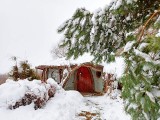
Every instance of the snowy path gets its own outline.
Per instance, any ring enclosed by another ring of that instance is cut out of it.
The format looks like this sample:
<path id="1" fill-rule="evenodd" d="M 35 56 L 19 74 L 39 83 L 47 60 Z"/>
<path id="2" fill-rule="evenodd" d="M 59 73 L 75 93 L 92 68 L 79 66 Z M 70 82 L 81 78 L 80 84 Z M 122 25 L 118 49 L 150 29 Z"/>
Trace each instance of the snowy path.
<path id="1" fill-rule="evenodd" d="M 84 105 L 81 106 L 78 113 L 77 112 L 75 120 L 87 120 L 85 119 L 89 120 L 94 119 L 92 120 L 96 119 L 94 120 L 99 120 L 102 118 L 100 117 L 103 109 L 98 103 L 94 102 L 92 98 L 90 97 L 85 97 Z"/>
<path id="2" fill-rule="evenodd" d="M 76 112 L 76 116 L 75 120 L 123 120 L 130 120 L 130 117 L 126 115 L 123 109 L 123 102 L 120 98 L 112 99 L 111 100 L 110 96 L 92 96 L 88 97 L 85 97 L 83 106 L 81 104 L 77 113 Z"/>

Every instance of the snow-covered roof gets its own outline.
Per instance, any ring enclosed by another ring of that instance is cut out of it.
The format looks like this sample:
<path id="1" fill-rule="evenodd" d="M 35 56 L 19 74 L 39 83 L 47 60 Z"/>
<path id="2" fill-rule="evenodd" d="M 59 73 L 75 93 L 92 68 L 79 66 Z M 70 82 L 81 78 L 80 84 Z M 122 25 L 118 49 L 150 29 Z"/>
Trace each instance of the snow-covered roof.
<path id="1" fill-rule="evenodd" d="M 88 53 L 87 53 L 83 54 L 83 55 L 78 57 L 77 59 L 73 59 L 73 57 L 67 60 L 66 57 L 62 58 L 57 58 L 59 59 L 52 60 L 48 62 L 46 62 L 42 65 L 49 65 L 60 66 L 69 65 L 73 65 L 78 64 L 78 65 L 83 63 L 90 62 L 93 60 L 93 56 L 92 56 Z"/>
<path id="2" fill-rule="evenodd" d="M 91 62 L 94 58 L 93 56 L 88 53 L 86 53 L 76 59 L 70 58 L 72 59 L 67 60 L 64 56 L 64 58 L 61 58 L 49 61 L 50 62 L 45 62 L 45 63 L 35 68 L 41 69 L 42 68 L 56 66 L 63 66 L 63 67 L 71 65 L 80 65 L 82 64 Z M 93 67 L 99 68 L 101 71 L 103 68 L 103 72 L 108 73 L 115 74 L 117 78 L 119 78 L 123 75 L 125 64 L 124 59 L 121 57 L 117 57 L 115 60 L 115 62 L 107 63 L 108 62 L 103 62 L 98 65 L 92 66 Z"/>

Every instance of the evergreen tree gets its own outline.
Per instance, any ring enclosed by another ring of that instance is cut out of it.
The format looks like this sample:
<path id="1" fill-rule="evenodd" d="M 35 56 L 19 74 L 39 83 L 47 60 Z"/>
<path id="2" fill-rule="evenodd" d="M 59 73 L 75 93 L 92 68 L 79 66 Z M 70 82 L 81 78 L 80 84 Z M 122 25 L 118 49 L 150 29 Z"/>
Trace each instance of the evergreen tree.
<path id="1" fill-rule="evenodd" d="M 114 58 L 113 54 L 119 49 L 126 44 L 125 35 L 129 32 L 136 29 L 145 22 L 148 18 L 154 11 L 156 9 L 158 9 L 159 5 L 159 1 L 155 0 L 136 0 L 128 2 L 128 0 L 114 0 L 108 7 L 107 5 L 104 9 L 96 10 L 98 11 L 94 13 L 88 12 L 85 8 L 77 9 L 72 18 L 66 21 L 63 25 L 59 27 L 58 32 L 64 34 L 64 38 L 62 44 L 60 45 L 65 46 L 69 46 L 67 55 L 69 59 L 72 55 L 76 58 L 80 55 L 81 55 L 85 52 L 91 52 L 91 54 L 95 56 L 95 60 L 98 62 L 103 61 L 101 60 L 107 61 L 105 60 L 110 61 L 114 60 Z"/>
<path id="2" fill-rule="evenodd" d="M 39 79 L 39 77 L 37 73 L 33 70 L 28 62 L 29 61 L 22 61 L 18 64 L 20 65 L 18 67 L 17 62 L 16 60 L 16 65 L 14 66 L 13 67 L 11 71 L 10 73 L 9 71 L 9 75 L 12 79 L 13 77 L 13 80 L 17 81 L 19 77 L 19 79 L 24 79 L 28 78 L 28 80 Z"/>
<path id="3" fill-rule="evenodd" d="M 124 75 L 121 79 L 121 81 L 123 85 L 122 97 L 126 100 L 125 107 L 126 111 L 130 113 L 133 119 L 138 120 L 136 119 L 144 120 L 142 119 L 158 120 L 156 119 L 160 117 L 160 93 L 160 81 L 160 37 L 155 37 L 155 35 L 150 35 L 143 39 L 143 42 L 137 43 L 135 42 L 129 51 L 125 51 L 124 54 L 125 59 L 126 57 L 126 70 Z"/>
<path id="4" fill-rule="evenodd" d="M 11 71 L 10 73 L 9 71 L 9 77 L 12 77 L 13 79 L 13 80 L 17 81 L 19 77 L 18 67 L 17 66 L 13 66 L 12 70 Z"/>
<path id="5" fill-rule="evenodd" d="M 21 61 L 20 64 L 20 68 L 22 69 L 20 73 L 21 77 L 20 75 L 20 78 L 23 79 L 30 77 L 29 70 L 30 72 L 30 68 L 31 70 L 29 63 L 28 65 L 28 61 Z"/>
<path id="6" fill-rule="evenodd" d="M 90 52 L 94 57 L 94 59 L 97 63 L 103 61 L 109 62 L 114 60 L 115 56 L 122 55 L 126 60 L 126 68 L 125 73 L 121 80 L 123 84 L 122 95 L 126 102 L 125 107 L 126 111 L 131 114 L 132 118 L 136 120 L 139 119 L 150 119 L 155 120 L 160 117 L 160 83 L 160 46 L 159 48 L 160 40 L 159 32 L 160 26 L 160 0 L 114 0 L 109 5 L 102 9 L 98 10 L 94 13 L 92 13 L 84 8 L 77 9 L 73 16 L 62 25 L 58 30 L 59 33 L 63 33 L 64 38 L 60 46 L 69 46 L 67 54 L 68 58 L 72 56 L 76 58 L 86 52 Z"/>
<path id="7" fill-rule="evenodd" d="M 17 81 L 20 75 L 19 74 L 19 70 L 17 64 L 17 57 L 16 56 L 12 56 L 11 58 L 15 63 L 15 64 L 12 68 L 12 69 L 8 74 L 9 77 L 13 78 L 13 80 Z"/>

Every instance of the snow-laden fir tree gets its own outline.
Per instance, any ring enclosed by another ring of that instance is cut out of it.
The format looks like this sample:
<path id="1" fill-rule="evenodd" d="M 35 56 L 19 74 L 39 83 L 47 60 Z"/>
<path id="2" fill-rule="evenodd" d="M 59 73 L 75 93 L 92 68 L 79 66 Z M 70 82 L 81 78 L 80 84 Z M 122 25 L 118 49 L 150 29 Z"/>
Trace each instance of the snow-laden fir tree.
<path id="1" fill-rule="evenodd" d="M 142 119 L 158 120 L 156 119 L 160 117 L 160 68 L 160 36 L 157 35 L 158 30 L 157 32 L 147 35 L 142 39 L 142 41 L 137 43 L 136 39 L 135 37 L 135 41 L 129 42 L 128 43 L 124 48 L 124 56 L 126 59 L 126 69 L 124 75 L 121 79 L 123 86 L 122 96 L 125 100 L 125 107 L 126 111 L 130 113 L 133 119 L 138 120 L 136 119 L 144 120 Z"/>
<path id="2" fill-rule="evenodd" d="M 94 59 L 97 63 L 103 61 L 109 62 L 114 60 L 115 56 L 123 56 L 126 60 L 126 69 L 123 77 L 121 80 L 123 84 L 122 95 L 125 100 L 125 108 L 127 112 L 131 115 L 133 119 L 137 120 L 148 119 L 155 120 L 160 117 L 160 65 L 160 34 L 160 20 L 160 0 L 113 0 L 111 3 L 102 9 L 97 10 L 96 12 L 92 13 L 84 8 L 77 9 L 73 16 L 62 25 L 58 30 L 58 32 L 64 35 L 61 46 L 69 46 L 67 54 L 68 58 L 72 56 L 76 58 L 86 52 L 90 52 L 94 57 Z"/>

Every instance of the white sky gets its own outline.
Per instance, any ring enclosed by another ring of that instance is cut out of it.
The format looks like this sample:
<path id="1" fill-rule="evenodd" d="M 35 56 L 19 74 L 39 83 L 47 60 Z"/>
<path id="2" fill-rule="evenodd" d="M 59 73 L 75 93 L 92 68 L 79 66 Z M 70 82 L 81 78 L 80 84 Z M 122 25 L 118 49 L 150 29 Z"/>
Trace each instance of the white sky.
<path id="1" fill-rule="evenodd" d="M 51 53 L 50 52 L 53 47 L 57 44 L 59 40 L 62 36 L 57 33 L 57 28 L 66 20 L 71 17 L 76 9 L 80 7 L 84 7 L 89 10 L 93 11 L 99 7 L 103 7 L 111 0 L 0 0 L 0 73 L 8 72 L 13 64 L 13 62 L 10 58 L 13 56 L 17 56 L 19 60 L 28 59 L 32 66 L 39 65 L 43 63 L 52 59 Z"/>

